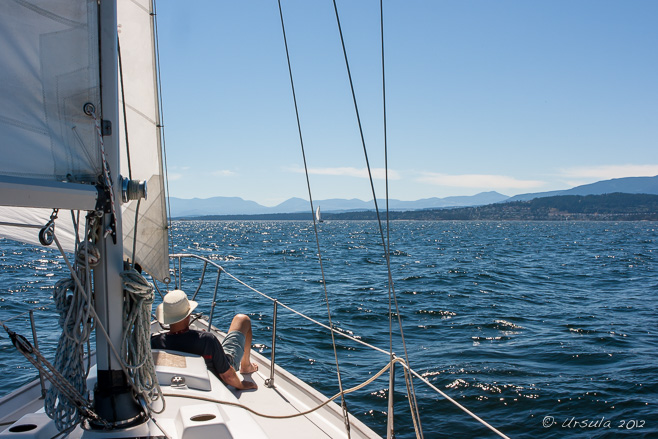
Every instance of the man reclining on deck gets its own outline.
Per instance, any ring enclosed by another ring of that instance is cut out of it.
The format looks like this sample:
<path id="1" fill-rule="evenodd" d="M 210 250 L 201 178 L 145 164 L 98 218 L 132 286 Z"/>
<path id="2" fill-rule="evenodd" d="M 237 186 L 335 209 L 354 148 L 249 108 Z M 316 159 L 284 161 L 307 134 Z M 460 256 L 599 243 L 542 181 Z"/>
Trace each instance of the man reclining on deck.
<path id="1" fill-rule="evenodd" d="M 250 318 L 243 314 L 238 314 L 233 318 L 227 336 L 221 344 L 212 333 L 194 330 L 189 328 L 191 312 L 197 307 L 198 303 L 194 301 L 189 301 L 186 294 L 180 290 L 173 290 L 166 294 L 162 303 L 156 309 L 156 317 L 161 324 L 167 324 L 171 326 L 167 333 L 156 334 L 151 337 L 151 348 L 156 349 L 163 349 L 179 351 L 202 356 L 206 363 L 208 369 L 221 379 L 225 383 L 241 390 L 258 388 L 255 382 L 240 379 L 235 371 L 239 369 L 242 374 L 252 373 L 258 370 L 258 366 L 250 361 L 250 352 L 252 336 L 252 331 Z"/>

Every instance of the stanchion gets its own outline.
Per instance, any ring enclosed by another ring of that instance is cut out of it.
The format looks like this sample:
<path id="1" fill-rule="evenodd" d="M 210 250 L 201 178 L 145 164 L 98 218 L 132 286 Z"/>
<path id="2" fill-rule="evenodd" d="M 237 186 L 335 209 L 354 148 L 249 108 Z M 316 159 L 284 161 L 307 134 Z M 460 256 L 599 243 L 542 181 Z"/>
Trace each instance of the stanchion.
<path id="1" fill-rule="evenodd" d="M 274 386 L 275 357 L 276 333 L 277 315 L 278 301 L 274 300 L 273 316 L 272 337 L 272 348 L 271 359 L 270 374 L 270 378 L 265 380 L 265 385 L 269 388 L 273 388 Z"/>

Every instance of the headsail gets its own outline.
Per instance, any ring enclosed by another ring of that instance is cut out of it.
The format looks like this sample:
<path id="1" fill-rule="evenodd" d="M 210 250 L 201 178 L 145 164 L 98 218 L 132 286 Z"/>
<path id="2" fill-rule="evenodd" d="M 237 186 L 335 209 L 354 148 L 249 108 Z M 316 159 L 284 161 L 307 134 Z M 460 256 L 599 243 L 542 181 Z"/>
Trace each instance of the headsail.
<path id="1" fill-rule="evenodd" d="M 121 102 L 121 167 L 123 176 L 128 177 L 130 169 L 132 179 L 147 181 L 148 198 L 139 203 L 138 213 L 136 254 L 134 260 L 153 276 L 161 280 L 168 276 L 168 243 L 166 209 L 161 146 L 159 104 L 157 98 L 156 63 L 153 34 L 153 19 L 150 0 L 118 1 L 118 12 L 119 40 L 124 90 L 119 94 L 125 98 L 125 104 Z M 133 260 L 133 242 L 137 201 L 131 201 L 123 206 L 124 255 Z M 123 109 L 128 124 L 124 128 Z M 126 128 L 128 136 L 128 148 L 126 144 Z M 130 155 L 130 167 L 129 167 L 127 151 Z"/>

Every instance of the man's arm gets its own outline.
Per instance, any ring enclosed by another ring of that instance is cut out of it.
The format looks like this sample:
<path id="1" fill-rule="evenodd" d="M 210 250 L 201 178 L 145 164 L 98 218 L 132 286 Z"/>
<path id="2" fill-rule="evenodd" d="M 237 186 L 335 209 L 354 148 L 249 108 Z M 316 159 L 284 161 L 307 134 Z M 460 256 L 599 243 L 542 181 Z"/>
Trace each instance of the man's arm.
<path id="1" fill-rule="evenodd" d="M 240 380 L 237 374 L 232 366 L 225 372 L 220 374 L 219 375 L 220 379 L 227 384 L 232 386 L 239 390 L 255 389 L 258 387 L 256 383 L 250 381 L 244 380 Z"/>

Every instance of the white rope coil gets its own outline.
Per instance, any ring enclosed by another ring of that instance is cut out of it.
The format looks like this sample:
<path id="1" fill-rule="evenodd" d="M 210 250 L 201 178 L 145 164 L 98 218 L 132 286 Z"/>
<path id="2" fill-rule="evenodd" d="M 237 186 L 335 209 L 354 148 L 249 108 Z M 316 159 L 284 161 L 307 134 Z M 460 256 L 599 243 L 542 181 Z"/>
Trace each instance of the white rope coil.
<path id="1" fill-rule="evenodd" d="M 128 371 L 133 382 L 135 390 L 144 397 L 148 404 L 162 398 L 162 393 L 156 375 L 150 344 L 150 319 L 152 306 L 154 299 L 153 286 L 139 273 L 133 269 L 121 272 L 124 284 L 124 290 L 126 294 L 124 302 L 124 334 L 121 349 L 121 357 L 123 365 Z"/>
<path id="2" fill-rule="evenodd" d="M 90 316 L 90 306 L 85 299 L 85 295 L 81 293 L 73 280 L 69 278 L 58 282 L 55 286 L 54 297 L 56 308 L 59 314 L 59 324 L 62 328 L 62 333 L 59 340 L 54 364 L 55 368 L 75 390 L 81 396 L 86 399 L 87 395 L 86 379 L 87 375 L 84 365 L 85 344 L 88 342 L 93 326 Z M 44 406 L 47 414 L 55 423 L 58 430 L 62 431 L 80 422 L 80 407 L 64 394 L 56 387 L 51 387 L 47 393 Z M 87 276 L 82 276 L 83 280 Z"/>

